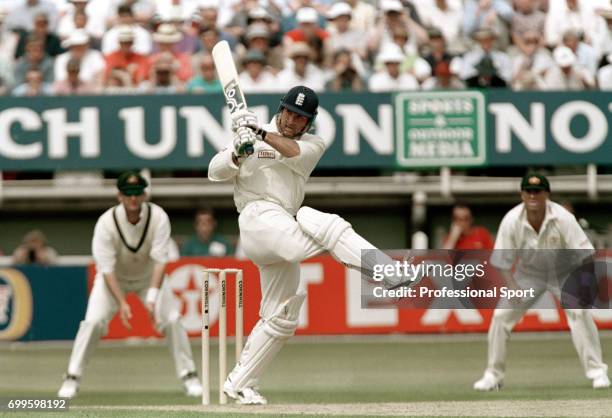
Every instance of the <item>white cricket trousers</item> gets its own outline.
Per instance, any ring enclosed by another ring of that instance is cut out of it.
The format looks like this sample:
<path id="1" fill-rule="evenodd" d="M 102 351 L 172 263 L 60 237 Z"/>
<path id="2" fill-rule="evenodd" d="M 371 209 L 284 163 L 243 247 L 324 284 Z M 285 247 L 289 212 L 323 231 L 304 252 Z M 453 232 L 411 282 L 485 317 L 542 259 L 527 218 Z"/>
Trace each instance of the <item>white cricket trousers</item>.
<path id="1" fill-rule="evenodd" d="M 507 342 L 513 328 L 531 306 L 537 301 L 539 296 L 547 290 L 546 286 L 536 279 L 528 279 L 524 281 L 530 285 L 526 287 L 534 288 L 536 297 L 527 299 L 512 305 L 504 301 L 500 302 L 494 312 L 488 333 L 488 357 L 487 372 L 491 373 L 499 380 L 503 379 L 505 375 L 507 348 Z M 602 359 L 602 352 L 597 328 L 589 310 L 581 309 L 564 309 L 566 315 L 571 334 L 572 340 L 587 378 L 593 379 L 602 373 L 607 373 L 607 366 Z M 559 297 L 558 287 L 550 289 Z"/>
<path id="2" fill-rule="evenodd" d="M 287 339 L 292 336 L 298 323 L 297 318 L 301 305 L 300 298 L 297 294 L 300 280 L 300 262 L 324 251 L 323 247 L 303 232 L 294 217 L 276 204 L 264 201 L 250 202 L 242 211 L 239 217 L 240 235 L 242 247 L 245 253 L 259 268 L 262 297 L 260 307 L 260 319 L 249 335 L 240 359 L 228 377 L 236 390 L 256 386 L 260 377 L 283 346 Z M 286 309 L 293 312 L 291 320 L 283 322 L 285 327 L 280 331 L 270 326 L 278 314 Z M 291 309 L 289 305 L 298 303 Z"/>
<path id="3" fill-rule="evenodd" d="M 282 303 L 297 294 L 300 278 L 300 262 L 323 252 L 325 249 L 301 229 L 295 218 L 278 205 L 267 201 L 250 202 L 239 215 L 240 238 L 243 249 L 248 258 L 258 266 L 260 273 L 260 280 L 262 296 L 260 308 L 260 317 L 266 319 L 275 312 Z"/>
<path id="4" fill-rule="evenodd" d="M 108 324 L 118 309 L 118 305 L 102 276 L 98 274 L 95 279 L 93 287 L 89 297 L 85 318 L 81 323 L 74 344 L 68 367 L 68 374 L 81 376 L 85 365 L 101 336 L 108 332 Z M 180 321 L 180 313 L 176 302 L 165 279 L 159 293 L 155 309 L 155 322 L 157 330 L 165 335 L 168 340 L 170 351 L 174 360 L 177 376 L 180 378 L 196 370 L 187 334 Z M 125 293 L 136 292 L 144 304 L 148 286 L 143 287 L 140 282 L 137 287 L 120 284 Z"/>

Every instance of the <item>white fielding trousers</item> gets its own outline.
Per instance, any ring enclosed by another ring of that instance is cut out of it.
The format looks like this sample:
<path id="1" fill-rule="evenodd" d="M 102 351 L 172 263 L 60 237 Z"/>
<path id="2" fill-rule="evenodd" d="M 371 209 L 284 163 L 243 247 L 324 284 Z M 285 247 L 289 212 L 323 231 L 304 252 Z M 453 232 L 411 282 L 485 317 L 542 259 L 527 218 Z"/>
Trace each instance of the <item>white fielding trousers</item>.
<path id="1" fill-rule="evenodd" d="M 492 374 L 499 380 L 503 379 L 505 375 L 507 350 L 507 342 L 514 327 L 529 309 L 547 289 L 546 279 L 524 279 L 517 283 L 524 289 L 533 288 L 535 297 L 525 299 L 519 302 L 513 303 L 502 300 L 494 312 L 488 333 L 488 355 L 487 372 Z M 607 373 L 608 366 L 602 361 L 602 352 L 597 328 L 589 309 L 564 309 L 570 330 L 573 343 L 587 378 L 593 379 L 603 373 Z M 560 295 L 559 286 L 553 286 L 549 288 L 558 299 Z"/>
<path id="2" fill-rule="evenodd" d="M 85 365 L 100 338 L 108 331 L 108 324 L 118 310 L 118 305 L 102 276 L 98 274 L 95 279 L 93 287 L 89 297 L 85 318 L 81 323 L 74 344 L 68 367 L 68 374 L 81 376 Z M 170 351 L 174 361 L 177 375 L 180 378 L 187 374 L 196 370 L 187 333 L 180 321 L 180 313 L 177 304 L 165 279 L 159 293 L 155 308 L 155 323 L 157 330 L 165 335 L 168 341 Z M 139 283 L 134 285 L 128 285 L 120 282 L 120 286 L 125 293 L 136 292 L 144 305 L 148 284 Z"/>

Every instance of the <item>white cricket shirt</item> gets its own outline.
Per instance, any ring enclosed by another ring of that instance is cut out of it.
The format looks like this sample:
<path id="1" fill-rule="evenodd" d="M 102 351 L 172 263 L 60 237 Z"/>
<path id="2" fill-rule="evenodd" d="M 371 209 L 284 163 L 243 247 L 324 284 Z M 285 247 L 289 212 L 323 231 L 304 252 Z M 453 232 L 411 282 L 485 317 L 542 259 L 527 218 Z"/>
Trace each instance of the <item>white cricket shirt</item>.
<path id="1" fill-rule="evenodd" d="M 538 276 L 549 273 L 551 268 L 564 270 L 564 268 L 581 260 L 567 260 L 568 255 L 583 256 L 594 253 L 594 248 L 573 214 L 555 202 L 547 201 L 545 218 L 539 232 L 536 232 L 527 220 L 527 214 L 522 203 L 510 210 L 503 218 L 498 231 L 494 247 L 494 252 L 491 258 L 491 262 L 495 267 L 506 270 L 511 269 L 518 256 L 517 273 L 525 275 Z M 570 250 L 584 250 L 575 252 L 563 251 L 557 252 L 561 258 L 551 256 L 552 251 L 535 251 L 539 250 Z M 564 267 L 559 264 L 568 262 Z M 556 265 L 550 265 L 552 260 Z"/>
<path id="2" fill-rule="evenodd" d="M 124 206 L 120 204 L 107 210 L 99 219 L 95 227 L 92 243 L 92 252 L 98 273 L 110 273 L 114 271 L 119 281 L 127 283 L 144 282 L 149 283 L 155 263 L 166 263 L 168 259 L 168 254 L 170 238 L 170 224 L 168 216 L 162 208 L 155 204 L 146 202 L 142 206 L 139 221 L 135 226 L 128 221 Z"/>
<path id="3" fill-rule="evenodd" d="M 208 178 L 212 181 L 226 181 L 231 179 L 234 184 L 234 199 L 238 212 L 242 211 L 249 202 L 261 200 L 269 201 L 279 205 L 292 215 L 295 216 L 303 201 L 305 193 L 305 185 L 309 177 L 325 150 L 325 145 L 323 139 L 315 135 L 305 133 L 297 141 L 301 152 L 297 157 L 286 158 L 269 145 L 262 141 L 257 141 L 254 145 L 254 153 L 243 161 L 239 167 L 232 162 L 232 148 L 228 147 L 214 156 L 209 165 L 208 172 Z M 275 118 L 271 122 L 263 127 L 266 131 L 278 133 Z"/>

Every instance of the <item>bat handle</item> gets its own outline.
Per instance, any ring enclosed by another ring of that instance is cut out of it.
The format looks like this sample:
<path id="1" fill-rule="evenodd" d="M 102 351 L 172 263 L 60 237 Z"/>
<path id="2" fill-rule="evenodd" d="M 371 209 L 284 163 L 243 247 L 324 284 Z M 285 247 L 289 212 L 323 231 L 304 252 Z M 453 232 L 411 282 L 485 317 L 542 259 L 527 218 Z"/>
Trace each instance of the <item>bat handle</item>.
<path id="1" fill-rule="evenodd" d="M 240 149 L 239 155 L 252 155 L 254 152 L 254 147 L 252 143 L 246 143 L 242 145 Z"/>

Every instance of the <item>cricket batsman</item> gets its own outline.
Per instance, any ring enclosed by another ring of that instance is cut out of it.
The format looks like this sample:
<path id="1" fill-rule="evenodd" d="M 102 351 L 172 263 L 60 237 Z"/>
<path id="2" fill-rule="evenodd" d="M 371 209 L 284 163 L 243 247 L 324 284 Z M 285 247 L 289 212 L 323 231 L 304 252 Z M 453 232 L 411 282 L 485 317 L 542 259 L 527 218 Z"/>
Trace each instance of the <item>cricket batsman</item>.
<path id="1" fill-rule="evenodd" d="M 587 262 L 593 256 L 594 248 L 574 216 L 560 205 L 549 200 L 550 186 L 547 178 L 539 174 L 528 174 L 521 181 L 521 203 L 506 214 L 500 225 L 491 261 L 504 277 L 509 287 L 517 289 L 533 288 L 535 297 L 509 301 L 501 300 L 494 312 L 488 334 L 488 364 L 482 378 L 473 384 L 473 389 L 481 391 L 499 389 L 504 382 L 507 341 L 514 326 L 544 291 L 551 290 L 560 298 L 560 291 L 567 276 L 550 277 L 550 272 L 556 272 L 564 263 L 576 264 L 570 258 L 582 258 L 578 263 Z M 565 309 L 572 339 L 587 378 L 591 380 L 593 389 L 610 388 L 610 381 L 607 375 L 607 365 L 603 362 L 599 336 L 589 309 Z M 573 250 L 560 253 L 565 259 L 555 259 L 542 250 Z M 555 265 L 551 266 L 546 261 L 552 261 Z"/>
<path id="2" fill-rule="evenodd" d="M 309 207 L 301 207 L 304 198 L 306 182 L 326 148 L 322 138 L 308 132 L 316 118 L 319 101 L 315 92 L 306 86 L 295 86 L 283 97 L 277 113 L 269 124 L 260 126 L 256 116 L 248 110 L 232 116 L 234 131 L 233 146 L 219 152 L 210 162 L 208 176 L 211 181 L 232 181 L 234 185 L 234 199 L 239 215 L 240 238 L 245 254 L 259 267 L 262 298 L 260 309 L 260 319 L 250 334 L 239 361 L 224 383 L 223 389 L 227 395 L 242 404 L 267 404 L 266 400 L 257 390 L 258 379 L 288 339 L 293 336 L 298 324 L 298 315 L 306 295 L 298 292 L 300 277 L 300 262 L 327 250 L 337 259 L 349 267 L 373 271 L 373 267 L 361 258 L 361 250 L 376 248 L 355 232 L 349 223 L 337 215 L 322 212 Z M 256 138 L 251 155 L 243 152 L 252 141 L 253 135 L 240 135 L 246 125 Z M 390 278 L 383 284 L 388 288 L 401 285 L 397 278 Z"/>
<path id="3" fill-rule="evenodd" d="M 157 329 L 169 339 L 169 346 L 175 365 L 177 375 L 182 381 L 187 395 L 197 397 L 202 395 L 202 388 L 197 375 L 187 334 L 180 321 L 180 314 L 169 286 L 164 280 L 170 237 L 170 224 L 168 216 L 161 207 L 147 201 L 146 189 L 148 182 L 137 172 L 129 171 L 120 175 L 117 182 L 119 204 L 107 210 L 98 220 L 95 227 L 92 245 L 92 252 L 97 272 L 89 299 L 85 318 L 80 324 L 73 348 L 64 382 L 58 392 L 58 398 L 72 398 L 76 396 L 85 364 L 101 336 L 107 332 L 109 322 L 118 309 L 121 321 L 126 328 L 131 329 L 130 320 L 132 316 L 130 307 L 126 300 L 126 294 L 133 292 L 137 293 L 154 321 Z"/>

